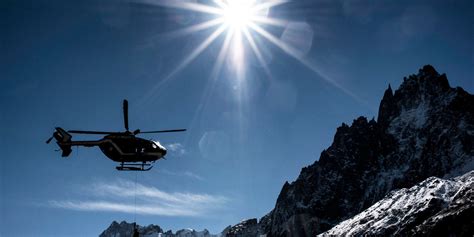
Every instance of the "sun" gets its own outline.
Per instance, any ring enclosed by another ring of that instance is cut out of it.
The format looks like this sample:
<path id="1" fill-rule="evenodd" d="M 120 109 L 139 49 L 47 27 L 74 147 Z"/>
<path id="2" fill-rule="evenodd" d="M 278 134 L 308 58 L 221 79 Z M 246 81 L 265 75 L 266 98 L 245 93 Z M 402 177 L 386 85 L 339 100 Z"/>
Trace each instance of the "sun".
<path id="1" fill-rule="evenodd" d="M 221 3 L 223 21 L 231 30 L 235 30 L 240 31 L 245 30 L 250 26 L 248 25 L 254 21 L 252 20 L 260 14 L 255 8 L 255 1 L 251 0 L 229 0 Z"/>
<path id="2" fill-rule="evenodd" d="M 230 40 L 229 45 L 229 52 L 227 57 L 233 66 L 234 71 L 241 75 L 244 71 L 245 51 L 243 44 L 243 34 L 247 34 L 248 31 L 251 24 L 256 24 L 254 22 L 262 11 L 258 9 L 255 0 L 232 0 L 222 1 L 216 0 L 215 3 L 217 4 L 221 11 L 219 19 L 222 21 L 221 25 L 227 29 L 227 38 Z"/>

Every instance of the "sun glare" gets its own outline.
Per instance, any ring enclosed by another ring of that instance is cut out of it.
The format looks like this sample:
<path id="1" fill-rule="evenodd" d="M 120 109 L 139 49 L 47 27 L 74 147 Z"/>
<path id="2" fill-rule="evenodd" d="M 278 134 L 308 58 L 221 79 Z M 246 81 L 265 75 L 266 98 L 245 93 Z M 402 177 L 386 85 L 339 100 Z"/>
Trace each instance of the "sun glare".
<path id="1" fill-rule="evenodd" d="M 185 67 L 197 57 L 219 37 L 224 34 L 226 39 L 220 50 L 219 57 L 216 59 L 214 69 L 221 69 L 224 62 L 230 62 L 231 69 L 235 72 L 238 78 L 244 75 L 246 58 L 247 56 L 245 46 L 250 45 L 251 51 L 264 68 L 266 72 L 269 72 L 256 40 L 254 40 L 254 34 L 257 33 L 262 37 L 267 38 L 266 33 L 268 33 L 264 28 L 265 25 L 269 26 L 284 27 L 287 25 L 287 21 L 280 19 L 269 17 L 269 13 L 271 8 L 285 3 L 289 0 L 212 0 L 212 3 L 206 4 L 197 2 L 194 0 L 144 0 L 148 3 L 151 4 L 197 12 L 211 16 L 215 16 L 208 20 L 176 31 L 171 34 L 190 34 L 214 27 L 217 28 L 193 50 L 169 75 L 170 77 Z M 213 76 L 217 73 L 213 69 Z"/>
<path id="2" fill-rule="evenodd" d="M 241 31 L 247 28 L 250 22 L 252 22 L 253 18 L 257 16 L 257 13 L 254 8 L 255 4 L 255 1 L 249 0 L 229 0 L 221 6 L 223 11 L 222 16 L 224 20 L 225 24 L 227 24 L 232 30 L 236 30 Z"/>
<path id="3" fill-rule="evenodd" d="M 231 70 L 236 73 L 237 78 L 242 78 L 245 74 L 245 68 L 248 55 L 246 54 L 248 50 L 257 60 L 263 68 L 267 75 L 271 76 L 270 70 L 267 66 L 266 60 L 260 47 L 262 43 L 268 42 L 279 48 L 288 55 L 296 59 L 308 68 L 320 76 L 320 77 L 351 96 L 357 98 L 356 96 L 333 80 L 319 69 L 314 63 L 304 57 L 300 50 L 290 43 L 293 41 L 302 41 L 289 34 L 290 42 L 272 34 L 265 27 L 277 27 L 285 29 L 291 29 L 287 20 L 276 18 L 270 16 L 270 9 L 279 6 L 288 2 L 290 0 L 209 0 L 207 4 L 194 0 L 138 0 L 150 4 L 196 12 L 210 16 L 214 16 L 209 20 L 195 24 L 173 32 L 172 34 L 187 35 L 212 28 L 216 29 L 211 33 L 179 63 L 175 69 L 173 69 L 162 83 L 166 81 L 184 68 L 206 50 L 215 40 L 223 35 L 226 35 L 215 63 L 212 72 L 213 77 L 217 77 L 224 62 L 230 62 Z M 246 46 L 250 46 L 250 50 L 245 49 Z M 256 36 L 261 39 L 255 40 Z"/>

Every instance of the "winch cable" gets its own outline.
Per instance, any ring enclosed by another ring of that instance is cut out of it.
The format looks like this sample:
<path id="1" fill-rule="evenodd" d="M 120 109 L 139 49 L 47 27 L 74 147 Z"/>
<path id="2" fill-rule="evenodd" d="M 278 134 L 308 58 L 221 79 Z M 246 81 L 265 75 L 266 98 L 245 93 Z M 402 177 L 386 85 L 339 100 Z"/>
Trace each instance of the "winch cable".
<path id="1" fill-rule="evenodd" d="M 137 194 L 137 180 L 138 172 L 134 172 L 135 174 L 135 180 L 134 195 L 134 221 L 136 224 L 136 220 L 137 206 L 137 201 L 136 203 L 137 196 L 136 198 Z"/>

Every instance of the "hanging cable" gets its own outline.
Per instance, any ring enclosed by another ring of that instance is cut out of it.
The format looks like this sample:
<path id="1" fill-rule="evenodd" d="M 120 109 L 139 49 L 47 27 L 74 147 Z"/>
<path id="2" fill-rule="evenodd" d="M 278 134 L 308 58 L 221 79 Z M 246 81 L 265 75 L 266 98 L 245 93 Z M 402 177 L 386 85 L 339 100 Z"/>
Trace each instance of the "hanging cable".
<path id="1" fill-rule="evenodd" d="M 135 180 L 134 195 L 134 221 L 136 224 L 136 220 L 137 206 L 136 200 L 137 198 L 136 199 L 137 193 L 137 178 L 138 174 L 137 173 L 139 172 L 134 172 L 135 174 Z"/>

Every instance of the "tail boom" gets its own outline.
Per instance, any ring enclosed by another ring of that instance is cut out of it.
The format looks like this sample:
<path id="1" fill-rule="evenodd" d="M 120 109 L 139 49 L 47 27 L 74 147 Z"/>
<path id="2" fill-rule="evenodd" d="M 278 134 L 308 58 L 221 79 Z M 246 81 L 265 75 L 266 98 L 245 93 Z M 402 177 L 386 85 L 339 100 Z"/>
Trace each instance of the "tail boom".
<path id="1" fill-rule="evenodd" d="M 62 151 L 62 157 L 67 157 L 71 154 L 72 150 L 71 147 L 74 146 L 84 146 L 88 147 L 97 146 L 101 144 L 101 141 L 71 141 L 72 136 L 67 132 L 63 129 L 59 127 L 55 127 L 56 131 L 53 134 L 54 139 L 55 137 L 56 142 Z"/>

